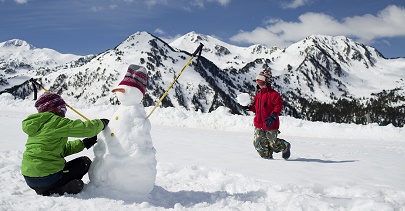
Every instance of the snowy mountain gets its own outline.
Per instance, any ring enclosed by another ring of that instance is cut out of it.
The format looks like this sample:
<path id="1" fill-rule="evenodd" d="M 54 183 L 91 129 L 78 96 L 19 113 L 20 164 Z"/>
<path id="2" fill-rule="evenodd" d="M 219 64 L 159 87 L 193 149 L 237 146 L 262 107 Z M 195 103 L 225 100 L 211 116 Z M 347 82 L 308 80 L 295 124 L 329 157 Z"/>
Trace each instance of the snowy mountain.
<path id="1" fill-rule="evenodd" d="M 246 66 L 249 62 L 254 61 L 258 59 L 270 57 L 271 54 L 282 49 L 275 47 L 271 49 L 261 45 L 254 45 L 246 48 L 234 46 L 221 41 L 211 36 L 198 34 L 194 32 L 191 32 L 183 36 L 170 43 L 172 47 L 192 53 L 199 44 L 203 42 L 204 46 L 202 56 L 203 56 L 215 64 L 220 68 L 224 70 L 240 69 Z"/>
<path id="2" fill-rule="evenodd" d="M 84 57 L 71 54 L 62 54 L 54 50 L 46 48 L 37 48 L 23 40 L 15 39 L 0 43 L 0 91 L 22 83 L 38 74 L 38 72 L 47 71 L 61 65 L 72 61 L 79 60 Z"/>
<path id="3" fill-rule="evenodd" d="M 366 123 L 365 115 L 369 114 L 372 121 L 383 125 L 390 124 L 401 127 L 404 123 L 405 104 L 405 58 L 386 59 L 375 49 L 341 36 L 335 37 L 320 35 L 313 35 L 284 49 L 274 47 L 270 49 L 264 46 L 256 45 L 245 48 L 228 44 L 213 37 L 190 32 L 169 44 L 157 37 L 146 32 L 137 32 L 115 47 L 92 57 L 81 58 L 77 56 L 63 65 L 48 66 L 37 63 L 33 59 L 26 62 L 32 68 L 27 68 L 32 74 L 25 74 L 26 78 L 34 77 L 53 92 L 61 93 L 66 97 L 87 103 L 114 104 L 118 102 L 110 90 L 120 82 L 130 63 L 145 66 L 148 70 L 149 81 L 144 106 L 153 106 L 159 99 L 182 69 L 201 42 L 204 46 L 201 57 L 192 61 L 161 103 L 162 107 L 179 107 L 204 112 L 210 112 L 221 106 L 228 107 L 232 113 L 241 113 L 245 112 L 235 99 L 239 93 L 256 94 L 254 78 L 263 68 L 272 67 L 274 79 L 273 86 L 283 95 L 285 108 L 283 114 L 314 121 Z M 28 98 L 32 92 L 32 86 L 26 81 L 3 91 L 8 92 L 19 98 Z M 20 41 L 28 52 L 36 50 L 33 46 Z M 10 63 L 10 58 L 1 57 L 0 63 Z M 2 44 L 0 52 L 4 52 L 8 45 Z M 5 65 L 0 68 L 2 74 L 6 73 Z M 10 49 L 10 54 L 16 54 Z"/>

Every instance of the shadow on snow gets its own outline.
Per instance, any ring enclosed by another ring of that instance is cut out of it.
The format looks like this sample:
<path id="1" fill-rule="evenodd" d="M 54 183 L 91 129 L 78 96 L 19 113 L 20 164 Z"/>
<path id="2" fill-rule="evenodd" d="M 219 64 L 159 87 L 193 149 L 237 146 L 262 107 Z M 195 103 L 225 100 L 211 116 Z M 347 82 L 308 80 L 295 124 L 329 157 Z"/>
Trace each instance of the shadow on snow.
<path id="1" fill-rule="evenodd" d="M 293 161 L 310 162 L 327 163 L 343 163 L 356 162 L 359 160 L 343 160 L 339 161 L 331 160 L 326 160 L 310 158 L 295 158 L 297 159 L 286 160 L 289 161 Z"/>
<path id="2" fill-rule="evenodd" d="M 149 197 L 140 199 L 133 195 L 126 193 L 120 193 L 116 191 L 111 190 L 99 189 L 94 189 L 93 187 L 89 187 L 83 192 L 87 192 L 87 194 L 81 193 L 78 198 L 87 199 L 102 198 L 122 201 L 127 204 L 139 203 L 140 204 L 146 202 L 150 204 L 150 206 L 157 207 L 164 207 L 165 209 L 174 208 L 178 204 L 184 207 L 191 207 L 197 204 L 204 203 L 210 204 L 214 204 L 219 202 L 224 199 L 228 200 L 232 200 L 244 202 L 248 202 L 257 203 L 261 198 L 265 198 L 267 194 L 264 190 L 245 192 L 247 193 L 235 193 L 231 194 L 226 191 L 218 191 L 212 192 L 188 190 L 183 190 L 176 192 L 172 192 L 165 189 L 159 186 L 155 186 L 152 191 L 149 195 Z"/>
<path id="3" fill-rule="evenodd" d="M 248 201 L 255 203 L 258 199 L 266 197 L 266 192 L 262 191 L 252 191 L 244 193 L 237 193 L 231 194 L 225 191 L 206 192 L 202 191 L 193 191 L 193 190 L 173 192 L 168 191 L 161 187 L 155 186 L 154 190 L 151 193 L 152 199 L 148 202 L 155 206 L 167 208 L 173 208 L 178 203 L 185 207 L 190 207 L 197 204 L 203 203 L 214 204 L 222 200 L 231 198 L 237 201 L 247 202 Z"/>

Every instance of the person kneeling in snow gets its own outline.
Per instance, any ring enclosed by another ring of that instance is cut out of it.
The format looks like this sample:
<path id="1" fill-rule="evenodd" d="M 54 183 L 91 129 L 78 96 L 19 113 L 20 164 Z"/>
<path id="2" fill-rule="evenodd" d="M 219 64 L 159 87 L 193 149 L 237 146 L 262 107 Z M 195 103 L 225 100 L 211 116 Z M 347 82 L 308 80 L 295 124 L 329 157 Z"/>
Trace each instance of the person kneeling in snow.
<path id="1" fill-rule="evenodd" d="M 287 160 L 290 156 L 290 150 L 291 144 L 283 139 L 276 138 L 280 132 L 279 130 L 279 114 L 281 113 L 283 106 L 283 101 L 280 94 L 271 87 L 271 73 L 269 68 L 259 73 L 256 78 L 257 87 L 259 90 L 250 106 L 245 107 L 255 113 L 254 121 L 255 131 L 253 145 L 261 157 L 267 159 L 273 159 L 273 152 L 277 153 L 282 151 L 282 157 Z"/>
<path id="2" fill-rule="evenodd" d="M 63 195 L 64 193 L 75 194 L 79 193 L 83 188 L 84 184 L 81 179 L 87 173 L 92 162 L 89 158 L 85 156 L 79 157 L 68 162 L 65 161 L 64 157 L 82 151 L 86 146 L 87 150 L 97 142 L 97 134 L 105 128 L 109 121 L 108 119 L 97 119 L 85 121 L 64 118 L 67 110 L 65 101 L 57 94 L 46 92 L 36 101 L 35 106 L 38 112 L 27 117 L 22 123 L 22 129 L 28 136 L 26 144 L 26 149 L 23 154 L 21 171 L 28 186 L 36 191 L 37 194 L 46 196 L 52 194 L 58 194 Z M 92 137 L 81 140 L 68 141 L 68 137 Z"/>

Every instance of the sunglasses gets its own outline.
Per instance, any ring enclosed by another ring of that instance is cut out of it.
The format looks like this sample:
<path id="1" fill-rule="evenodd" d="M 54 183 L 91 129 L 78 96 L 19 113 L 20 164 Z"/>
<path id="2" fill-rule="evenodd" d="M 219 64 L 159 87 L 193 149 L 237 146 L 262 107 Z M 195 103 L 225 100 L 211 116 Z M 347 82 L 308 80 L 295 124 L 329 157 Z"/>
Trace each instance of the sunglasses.
<path id="1" fill-rule="evenodd" d="M 256 81 L 258 85 L 265 85 L 267 83 L 264 81 Z"/>

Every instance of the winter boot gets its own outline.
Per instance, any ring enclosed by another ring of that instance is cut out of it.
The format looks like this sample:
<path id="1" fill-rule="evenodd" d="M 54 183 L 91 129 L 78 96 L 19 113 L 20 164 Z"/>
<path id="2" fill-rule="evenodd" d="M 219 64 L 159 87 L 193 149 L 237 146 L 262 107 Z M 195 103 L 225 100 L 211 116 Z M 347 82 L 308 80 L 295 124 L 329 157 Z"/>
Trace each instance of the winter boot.
<path id="1" fill-rule="evenodd" d="M 265 159 L 273 159 L 273 155 L 271 154 L 274 154 L 270 151 L 266 150 L 262 155 L 261 153 L 261 157 Z"/>
<path id="2" fill-rule="evenodd" d="M 273 160 L 273 156 L 274 155 L 270 154 L 264 159 Z"/>
<path id="3" fill-rule="evenodd" d="M 75 194 L 79 193 L 83 189 L 84 185 L 83 181 L 79 179 L 75 179 L 70 181 L 61 187 L 59 187 L 49 191 L 50 194 L 55 194 L 64 195 L 64 193 L 71 194 Z"/>
<path id="4" fill-rule="evenodd" d="M 287 142 L 286 144 L 287 144 L 286 150 L 285 148 L 282 152 L 282 157 L 287 160 L 290 156 L 291 152 L 290 153 L 291 144 Z"/>

